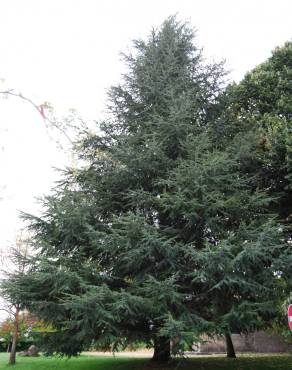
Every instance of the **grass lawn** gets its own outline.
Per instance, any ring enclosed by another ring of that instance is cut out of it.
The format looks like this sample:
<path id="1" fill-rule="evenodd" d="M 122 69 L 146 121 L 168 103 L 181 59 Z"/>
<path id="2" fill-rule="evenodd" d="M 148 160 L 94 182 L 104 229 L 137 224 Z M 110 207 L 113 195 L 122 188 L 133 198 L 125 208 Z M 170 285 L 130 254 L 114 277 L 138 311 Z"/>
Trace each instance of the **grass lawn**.
<path id="1" fill-rule="evenodd" d="M 223 357 L 199 357 L 183 361 L 184 360 L 176 361 L 168 366 L 165 365 L 161 366 L 155 365 L 147 359 L 139 359 L 104 357 L 86 356 L 82 356 L 78 358 L 66 359 L 38 357 L 39 358 L 26 358 L 18 357 L 15 370 L 93 370 L 182 370 L 285 370 L 292 370 L 292 355 L 274 355 L 268 356 L 262 355 L 248 356 L 246 355 L 234 360 L 229 360 Z M 6 365 L 8 357 L 7 354 L 0 354 L 0 369 L 9 369 L 10 367 Z"/>

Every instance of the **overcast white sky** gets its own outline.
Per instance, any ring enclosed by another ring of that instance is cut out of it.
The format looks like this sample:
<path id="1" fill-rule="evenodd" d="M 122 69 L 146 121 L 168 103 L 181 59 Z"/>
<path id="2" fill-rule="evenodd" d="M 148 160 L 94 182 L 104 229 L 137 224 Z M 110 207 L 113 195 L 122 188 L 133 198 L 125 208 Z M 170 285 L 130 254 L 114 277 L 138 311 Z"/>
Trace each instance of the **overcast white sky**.
<path id="1" fill-rule="evenodd" d="M 167 16 L 177 13 L 179 18 L 190 20 L 197 30 L 198 43 L 204 47 L 206 56 L 218 60 L 225 58 L 231 73 L 231 79 L 239 80 L 245 72 L 266 59 L 275 46 L 281 45 L 292 37 L 292 0 L 286 0 L 155 0 L 0 0 L 0 78 L 6 79 L 0 90 L 5 87 L 15 88 L 39 104 L 45 101 L 51 102 L 58 114 L 62 114 L 70 107 L 76 108 L 85 119 L 98 119 L 103 113 L 106 88 L 118 81 L 123 67 L 119 59 L 119 51 L 125 51 L 130 45 L 131 39 L 147 36 L 152 26 L 157 27 Z M 50 139 L 39 114 L 30 106 L 12 98 L 6 101 L 0 100 L 0 186 L 6 186 L 1 192 L 4 198 L 0 203 L 0 248 L 8 246 L 19 228 L 18 209 L 36 213 L 35 197 L 48 192 L 56 176 L 51 166 L 62 166 L 66 157 L 57 150 L 54 142 Z"/>

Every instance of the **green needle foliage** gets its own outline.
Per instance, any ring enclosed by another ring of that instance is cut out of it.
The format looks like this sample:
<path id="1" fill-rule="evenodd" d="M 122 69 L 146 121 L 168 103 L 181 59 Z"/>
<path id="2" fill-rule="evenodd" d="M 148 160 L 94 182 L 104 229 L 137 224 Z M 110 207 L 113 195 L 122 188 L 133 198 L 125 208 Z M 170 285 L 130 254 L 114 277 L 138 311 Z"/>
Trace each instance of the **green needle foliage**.
<path id="1" fill-rule="evenodd" d="M 40 217 L 26 216 L 34 236 L 31 241 L 35 248 L 35 254 L 30 260 L 30 269 L 27 273 L 12 275 L 3 285 L 6 294 L 43 320 L 51 324 L 56 330 L 44 336 L 47 351 L 73 355 L 91 346 L 119 350 L 131 342 L 142 341 L 155 348 L 154 360 L 169 360 L 171 340 L 173 353 L 180 353 L 198 339 L 203 333 L 224 335 L 233 331 L 244 332 L 261 327 L 273 313 L 273 302 L 285 294 L 285 280 L 291 258 L 279 227 L 274 221 L 269 208 L 272 199 L 256 188 L 248 175 L 242 171 L 241 158 L 232 152 L 233 138 L 224 145 L 219 145 L 221 138 L 213 133 L 222 104 L 218 97 L 223 88 L 224 74 L 221 63 L 208 65 L 203 62 L 201 51 L 194 43 L 194 34 L 187 24 L 180 23 L 173 17 L 166 20 L 160 29 L 153 31 L 146 41 L 135 41 L 131 54 L 123 56 L 129 68 L 122 84 L 109 90 L 109 118 L 101 126 L 101 134 L 87 134 L 77 145 L 81 168 L 66 170 L 63 180 L 52 195 L 43 200 L 44 211 Z"/>

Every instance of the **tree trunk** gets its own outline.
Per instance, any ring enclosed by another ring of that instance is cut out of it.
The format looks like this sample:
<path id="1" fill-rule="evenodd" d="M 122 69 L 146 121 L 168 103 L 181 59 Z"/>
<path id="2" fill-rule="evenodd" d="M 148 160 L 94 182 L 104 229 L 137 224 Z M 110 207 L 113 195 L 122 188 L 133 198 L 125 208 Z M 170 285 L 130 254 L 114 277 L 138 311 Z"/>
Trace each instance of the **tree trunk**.
<path id="1" fill-rule="evenodd" d="M 236 358 L 236 356 L 232 340 L 230 333 L 226 332 L 225 335 L 226 342 L 227 356 L 229 358 Z"/>
<path id="2" fill-rule="evenodd" d="M 14 365 L 16 362 L 16 349 L 18 336 L 19 330 L 19 308 L 17 307 L 15 312 L 14 321 L 14 328 L 12 340 L 12 344 L 9 359 L 9 365 Z"/>
<path id="3" fill-rule="evenodd" d="M 161 362 L 167 362 L 170 358 L 170 342 L 169 338 L 161 337 L 156 337 L 154 340 L 154 352 L 152 360 L 154 361 Z"/>

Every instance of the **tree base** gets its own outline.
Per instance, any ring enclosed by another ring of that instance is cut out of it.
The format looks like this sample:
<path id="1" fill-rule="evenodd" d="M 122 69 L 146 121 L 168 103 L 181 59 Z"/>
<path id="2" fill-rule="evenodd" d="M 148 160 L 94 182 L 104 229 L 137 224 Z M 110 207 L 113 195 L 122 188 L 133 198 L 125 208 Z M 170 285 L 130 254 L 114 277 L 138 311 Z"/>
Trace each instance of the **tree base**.
<path id="1" fill-rule="evenodd" d="M 236 358 L 236 356 L 232 340 L 231 335 L 229 333 L 225 333 L 226 344 L 227 352 L 227 358 Z"/>
<path id="2" fill-rule="evenodd" d="M 170 340 L 167 338 L 159 337 L 154 339 L 154 353 L 152 359 L 152 361 L 157 362 L 162 362 L 164 363 L 169 361 L 171 357 L 170 344 Z"/>

